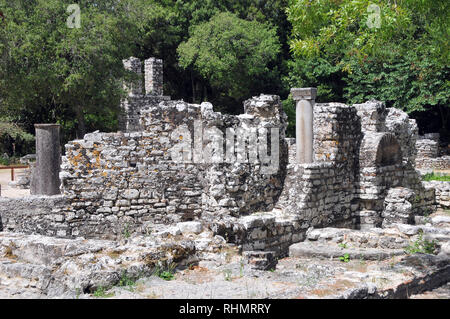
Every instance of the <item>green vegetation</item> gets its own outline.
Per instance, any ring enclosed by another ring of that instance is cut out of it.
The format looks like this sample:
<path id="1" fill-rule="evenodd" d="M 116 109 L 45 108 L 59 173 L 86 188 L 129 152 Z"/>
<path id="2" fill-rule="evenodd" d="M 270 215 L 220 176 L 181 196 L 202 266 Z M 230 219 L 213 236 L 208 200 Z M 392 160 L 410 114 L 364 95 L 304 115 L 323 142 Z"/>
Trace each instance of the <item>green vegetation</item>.
<path id="1" fill-rule="evenodd" d="M 124 227 L 122 234 L 125 239 L 126 237 L 126 239 L 130 237 L 131 235 L 131 233 L 129 229 L 129 224 L 125 224 Z"/>
<path id="2" fill-rule="evenodd" d="M 130 291 L 134 291 L 134 288 L 136 284 L 136 280 L 128 276 L 127 272 L 125 271 L 124 271 L 117 285 L 119 287 L 125 287 Z"/>
<path id="3" fill-rule="evenodd" d="M 248 98 L 254 84 L 259 82 L 254 80 L 268 75 L 272 72 L 269 67 L 270 63 L 274 61 L 280 51 L 280 44 L 276 35 L 276 30 L 269 25 L 253 21 L 244 20 L 229 12 L 215 14 L 209 21 L 192 28 L 189 40 L 180 44 L 178 50 L 180 57 L 180 65 L 184 68 L 191 67 L 211 83 L 212 88 L 216 89 L 232 98 L 239 100 Z"/>
<path id="4" fill-rule="evenodd" d="M 343 256 L 339 257 L 339 260 L 343 262 L 348 262 L 350 261 L 350 257 L 348 253 L 344 254 Z"/>
<path id="5" fill-rule="evenodd" d="M 17 154 L 23 154 L 32 152 L 34 147 L 34 136 L 28 133 L 22 128 L 17 124 L 13 122 L 10 118 L 0 117 L 0 164 L 5 165 L 9 165 L 12 159 L 8 159 L 1 157 L 4 153 L 9 154 L 13 157 Z"/>
<path id="6" fill-rule="evenodd" d="M 240 273 L 240 277 L 243 277 L 244 275 L 244 265 L 245 263 L 243 259 L 241 259 L 240 262 L 240 269 L 239 267 Z"/>
<path id="7" fill-rule="evenodd" d="M 288 9 L 288 19 L 292 24 L 292 39 L 290 43 L 294 59 L 289 61 L 290 73 L 286 79 L 289 84 L 296 87 L 318 86 L 318 101 L 341 101 L 351 103 L 361 103 L 370 99 L 386 101 L 387 105 L 399 108 L 409 112 L 422 112 L 426 110 L 440 117 L 435 119 L 442 126 L 429 129 L 448 129 L 450 87 L 448 62 L 449 58 L 450 3 L 445 0 L 400 0 L 396 1 L 384 0 L 338 0 L 329 0 L 319 1 L 299 0 L 290 2 Z M 374 8 L 375 4 L 379 10 L 379 15 Z M 418 117 L 422 113 L 414 113 Z"/>
<path id="8" fill-rule="evenodd" d="M 99 298 L 109 298 L 114 296 L 115 295 L 114 292 L 107 293 L 105 288 L 100 286 L 94 291 L 93 296 Z"/>
<path id="9" fill-rule="evenodd" d="M 70 14 L 66 10 L 73 0 L 0 0 L 0 154 L 21 155 L 33 152 L 34 123 L 56 122 L 62 126 L 62 144 L 93 130 L 116 131 L 120 100 L 124 96 L 123 81 L 138 80 L 123 68 L 121 60 L 133 56 L 143 59 L 153 56 L 164 59 L 164 92 L 174 98 L 194 102 L 210 101 L 219 110 L 231 113 L 243 112 L 242 101 L 260 93 L 279 94 L 289 118 L 288 135 L 294 136 L 295 118 L 294 102 L 288 95 L 291 87 L 318 87 L 318 102 L 331 101 L 351 103 L 363 102 L 372 98 L 386 101 L 387 105 L 403 109 L 418 120 L 421 131 L 446 133 L 449 129 L 450 113 L 449 26 L 450 2 L 443 0 L 320 0 L 215 0 L 193 1 L 167 0 L 87 0 L 79 2 L 81 17 L 80 28 L 70 28 L 65 24 Z M 373 5 L 380 9 L 378 14 Z"/>
<path id="10" fill-rule="evenodd" d="M 437 250 L 438 246 L 437 244 L 438 244 L 436 240 L 432 240 L 431 242 L 423 238 L 423 231 L 419 231 L 418 238 L 410 245 L 404 251 L 408 254 L 422 253 L 431 254 L 435 254 Z"/>
<path id="11" fill-rule="evenodd" d="M 422 180 L 425 181 L 450 181 L 450 175 L 444 175 L 438 174 L 434 172 L 433 173 L 429 173 L 422 176 Z"/>
<path id="12" fill-rule="evenodd" d="M 5 17 L 0 27 L 0 114 L 10 117 L 13 121 L 22 123 L 27 132 L 34 133 L 33 123 L 41 123 L 56 122 L 62 124 L 64 137 L 81 137 L 85 133 L 94 129 L 110 130 L 115 128 L 119 101 L 123 93 L 121 82 L 127 75 L 121 63 L 121 59 L 132 54 L 133 34 L 137 27 L 125 18 L 127 1 L 108 0 L 100 2 L 92 0 L 84 1 L 81 5 L 81 28 L 69 28 L 66 24 L 69 15 L 66 11 L 72 0 L 52 0 L 14 1 L 0 0 L 0 7 Z"/>
<path id="13" fill-rule="evenodd" d="M 175 278 L 174 272 L 175 270 L 176 264 L 174 263 L 172 263 L 164 267 L 157 266 L 153 274 L 167 281 L 169 281 Z"/>

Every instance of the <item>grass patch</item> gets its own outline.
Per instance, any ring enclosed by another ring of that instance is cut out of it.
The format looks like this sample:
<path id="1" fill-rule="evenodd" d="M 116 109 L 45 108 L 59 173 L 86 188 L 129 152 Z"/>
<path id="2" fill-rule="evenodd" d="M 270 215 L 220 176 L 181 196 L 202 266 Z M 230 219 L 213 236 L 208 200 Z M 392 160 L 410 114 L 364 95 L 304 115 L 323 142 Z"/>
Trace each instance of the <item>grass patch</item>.
<path id="1" fill-rule="evenodd" d="M 431 242 L 423 238 L 423 231 L 419 231 L 418 237 L 416 241 L 415 241 L 404 250 L 408 254 L 422 253 L 431 254 L 436 254 L 437 246 L 437 242 L 436 240 L 432 240 Z"/>
<path id="2" fill-rule="evenodd" d="M 422 180 L 425 181 L 450 181 L 450 175 L 446 175 L 433 172 L 434 173 L 429 173 L 422 176 Z"/>
<path id="3" fill-rule="evenodd" d="M 344 254 L 343 256 L 339 257 L 339 260 L 342 262 L 348 262 L 350 261 L 350 257 L 348 253 Z"/>
<path id="4" fill-rule="evenodd" d="M 134 291 L 134 288 L 136 284 L 136 280 L 128 276 L 127 272 L 125 271 L 124 271 L 117 285 L 119 287 L 124 287 L 128 288 L 129 291 Z"/>
<path id="5" fill-rule="evenodd" d="M 99 298 L 109 298 L 114 296 L 115 295 L 114 292 L 107 293 L 106 290 L 107 292 L 106 288 L 102 287 L 99 287 L 94 291 L 93 296 Z"/>
<path id="6" fill-rule="evenodd" d="M 125 223 L 122 233 L 123 237 L 126 239 L 130 238 L 131 234 L 129 227 L 129 226 L 128 222 L 126 225 Z"/>
<path id="7" fill-rule="evenodd" d="M 173 280 L 175 276 L 174 272 L 176 265 L 175 263 L 172 263 L 168 265 L 168 266 L 164 268 L 157 266 L 155 271 L 154 274 L 155 275 L 167 281 Z"/>

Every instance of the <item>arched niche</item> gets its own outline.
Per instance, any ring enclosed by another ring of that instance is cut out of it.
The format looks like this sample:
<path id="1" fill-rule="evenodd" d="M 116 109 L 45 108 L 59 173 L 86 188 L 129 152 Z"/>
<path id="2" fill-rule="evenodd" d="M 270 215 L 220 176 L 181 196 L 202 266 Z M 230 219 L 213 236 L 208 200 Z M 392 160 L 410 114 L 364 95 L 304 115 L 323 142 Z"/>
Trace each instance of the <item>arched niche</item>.
<path id="1" fill-rule="evenodd" d="M 360 155 L 360 165 L 363 167 L 377 167 L 388 166 L 402 163 L 402 156 L 401 149 L 397 138 L 392 133 L 381 133 L 369 132 L 371 133 L 366 133 L 361 144 Z"/>

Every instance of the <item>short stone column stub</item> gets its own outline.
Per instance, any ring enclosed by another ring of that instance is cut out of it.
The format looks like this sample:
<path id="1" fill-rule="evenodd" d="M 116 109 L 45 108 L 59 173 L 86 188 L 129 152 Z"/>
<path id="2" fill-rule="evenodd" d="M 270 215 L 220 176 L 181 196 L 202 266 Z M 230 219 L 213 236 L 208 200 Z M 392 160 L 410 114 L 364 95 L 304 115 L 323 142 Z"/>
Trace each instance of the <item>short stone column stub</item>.
<path id="1" fill-rule="evenodd" d="M 313 109 L 317 93 L 317 88 L 292 88 L 291 91 L 292 96 L 296 103 L 296 160 L 298 164 L 313 163 Z"/>
<path id="2" fill-rule="evenodd" d="M 61 161 L 60 144 L 60 124 L 35 124 L 36 136 L 36 164 L 33 172 L 30 191 L 32 195 L 55 195 L 60 194 L 60 183 L 59 174 Z"/>

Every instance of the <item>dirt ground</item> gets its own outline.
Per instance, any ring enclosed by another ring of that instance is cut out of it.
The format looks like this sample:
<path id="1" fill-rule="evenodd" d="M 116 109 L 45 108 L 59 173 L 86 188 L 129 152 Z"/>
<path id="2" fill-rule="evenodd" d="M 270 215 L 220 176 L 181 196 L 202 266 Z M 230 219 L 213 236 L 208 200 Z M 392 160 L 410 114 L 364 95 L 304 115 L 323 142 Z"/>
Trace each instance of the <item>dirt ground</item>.
<path id="1" fill-rule="evenodd" d="M 2 169 L 0 172 L 1 197 L 5 197 L 14 198 L 26 196 L 30 195 L 30 191 L 26 189 L 16 189 L 9 186 L 8 184 L 11 180 L 11 170 L 7 169 Z M 23 169 L 16 169 L 14 170 L 15 176 L 16 178 Z"/>

